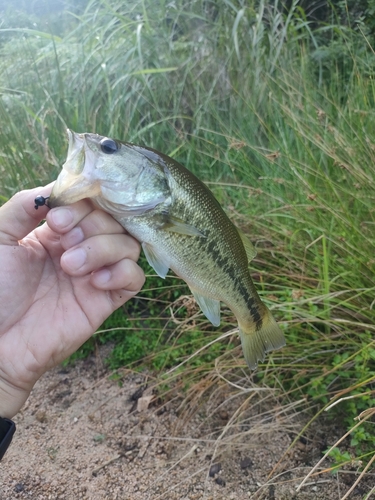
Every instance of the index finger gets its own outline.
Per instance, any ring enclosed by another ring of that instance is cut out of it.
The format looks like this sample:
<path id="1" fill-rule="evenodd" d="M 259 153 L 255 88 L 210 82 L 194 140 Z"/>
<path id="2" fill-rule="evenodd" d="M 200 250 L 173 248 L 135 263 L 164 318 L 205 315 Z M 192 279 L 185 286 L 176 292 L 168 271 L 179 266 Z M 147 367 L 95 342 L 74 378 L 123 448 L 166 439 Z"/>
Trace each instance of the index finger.
<path id="1" fill-rule="evenodd" d="M 37 227 L 40 222 L 45 218 L 49 208 L 45 206 L 38 207 L 38 210 L 35 209 L 35 198 L 40 195 L 47 197 L 50 193 L 52 189 L 53 183 L 51 183 L 46 186 L 18 192 L 7 202 L 0 208 L 0 244 L 9 245 L 13 245 L 18 244 L 18 241 L 22 239 Z"/>
<path id="2" fill-rule="evenodd" d="M 94 210 L 93 204 L 87 199 L 83 199 L 73 204 L 54 208 L 49 211 L 46 218 L 49 227 L 54 231 L 60 234 L 63 234 L 69 231 L 79 223 L 83 219 Z"/>

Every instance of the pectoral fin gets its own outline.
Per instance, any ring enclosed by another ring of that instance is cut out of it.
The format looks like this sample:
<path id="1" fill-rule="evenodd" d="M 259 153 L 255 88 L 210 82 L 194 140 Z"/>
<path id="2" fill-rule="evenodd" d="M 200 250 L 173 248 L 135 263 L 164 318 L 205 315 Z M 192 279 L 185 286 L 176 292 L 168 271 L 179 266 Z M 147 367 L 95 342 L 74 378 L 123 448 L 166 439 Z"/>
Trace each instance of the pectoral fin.
<path id="1" fill-rule="evenodd" d="M 142 247 L 145 254 L 147 260 L 150 265 L 160 277 L 165 278 L 168 272 L 170 266 L 168 260 L 162 253 L 157 251 L 153 246 L 147 243 L 142 243 Z"/>
<path id="2" fill-rule="evenodd" d="M 210 322 L 215 326 L 220 326 L 220 301 L 206 297 L 199 293 L 193 289 L 191 289 L 195 299 L 200 307 L 202 311 Z"/>
<path id="3" fill-rule="evenodd" d="M 166 231 L 178 233 L 183 235 L 194 236 L 206 237 L 201 231 L 194 226 L 186 222 L 182 219 L 172 216 L 168 214 L 163 214 L 165 215 L 160 215 L 156 216 L 160 224 L 159 228 Z"/>
<path id="4" fill-rule="evenodd" d="M 237 228 L 239 234 L 244 245 L 248 260 L 248 262 L 251 262 L 255 257 L 257 253 L 256 249 L 248 238 L 241 230 Z"/>

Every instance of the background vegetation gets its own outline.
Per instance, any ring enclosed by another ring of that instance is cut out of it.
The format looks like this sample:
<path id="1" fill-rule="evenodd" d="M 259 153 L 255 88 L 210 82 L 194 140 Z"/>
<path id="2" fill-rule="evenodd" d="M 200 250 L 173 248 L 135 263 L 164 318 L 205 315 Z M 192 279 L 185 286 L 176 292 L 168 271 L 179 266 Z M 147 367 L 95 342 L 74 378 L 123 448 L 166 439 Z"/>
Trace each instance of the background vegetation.
<path id="1" fill-rule="evenodd" d="M 2 202 L 17 191 L 55 179 L 65 158 L 67 146 L 65 130 L 88 131 L 154 147 L 176 158 L 207 182 L 234 222 L 247 233 L 259 251 L 251 269 L 259 292 L 285 331 L 287 347 L 270 355 L 253 375 L 247 371 L 233 327 L 237 324 L 228 310 L 219 330 L 207 324 L 181 280 L 170 277 L 166 282 L 150 275 L 143 293 L 107 321 L 98 335 L 81 350 L 82 354 L 99 342 L 114 340 L 116 344 L 109 363 L 112 368 L 141 364 L 162 373 L 184 361 L 159 389 L 162 393 L 175 384 L 191 399 L 198 382 L 207 381 L 205 390 L 197 391 L 202 398 L 207 395 L 223 377 L 245 401 L 249 384 L 256 383 L 272 389 L 280 404 L 309 413 L 312 422 L 331 403 L 346 397 L 326 413 L 334 418 L 339 410 L 344 425 L 350 429 L 356 416 L 373 405 L 375 372 L 374 307 L 375 142 L 374 137 L 375 114 L 373 1 L 324 3 L 290 1 L 287 6 L 275 0 L 239 0 L 143 1 L 95 0 L 66 4 L 36 2 L 19 10 L 2 1 L 3 21 L 0 32 L 0 190 Z M 349 451 L 333 450 L 335 463 L 373 457 L 375 438 L 367 421 L 353 430 Z"/>

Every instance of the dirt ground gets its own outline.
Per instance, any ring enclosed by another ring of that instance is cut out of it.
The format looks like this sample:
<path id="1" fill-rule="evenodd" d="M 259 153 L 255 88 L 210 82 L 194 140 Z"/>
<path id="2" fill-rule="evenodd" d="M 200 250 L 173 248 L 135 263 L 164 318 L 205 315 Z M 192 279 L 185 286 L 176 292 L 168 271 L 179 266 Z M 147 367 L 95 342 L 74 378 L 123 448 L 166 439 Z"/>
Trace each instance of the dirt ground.
<path id="1" fill-rule="evenodd" d="M 339 500 L 358 477 L 354 470 L 335 476 L 325 474 L 309 479 L 306 486 L 297 494 L 296 488 L 320 457 L 325 431 L 320 428 L 316 439 L 301 439 L 288 455 L 283 457 L 295 434 L 304 425 L 302 419 L 289 423 L 294 433 L 288 432 L 288 422 L 280 418 L 280 425 L 275 422 L 261 426 L 250 424 L 237 435 L 237 441 L 219 448 L 217 438 L 228 415 L 222 411 L 207 421 L 205 405 L 195 411 L 191 419 L 181 422 L 178 398 L 158 404 L 157 400 L 147 407 L 149 392 L 144 390 L 145 374 L 127 373 L 120 384 L 104 369 L 103 352 L 65 368 L 59 367 L 44 376 L 37 385 L 21 413 L 15 417 L 17 429 L 12 445 L 0 465 L 0 500 L 25 499 L 162 500 L 282 500 Z M 363 499 L 375 483 L 375 475 L 369 474 L 351 494 L 351 499 Z M 271 477 L 268 476 L 281 458 L 281 464 Z M 256 414 L 251 422 L 257 422 Z M 215 433 L 210 426 L 216 426 Z"/>

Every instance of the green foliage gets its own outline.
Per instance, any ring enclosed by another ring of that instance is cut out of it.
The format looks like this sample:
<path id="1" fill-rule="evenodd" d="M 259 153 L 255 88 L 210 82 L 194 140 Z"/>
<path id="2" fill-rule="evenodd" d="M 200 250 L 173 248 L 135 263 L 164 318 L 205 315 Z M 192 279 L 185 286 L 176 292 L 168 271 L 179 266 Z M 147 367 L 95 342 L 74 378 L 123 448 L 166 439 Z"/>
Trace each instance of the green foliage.
<path id="1" fill-rule="evenodd" d="M 332 458 L 333 462 L 332 468 L 333 467 L 333 472 L 337 472 L 338 469 L 344 465 L 351 463 L 352 459 L 349 452 L 348 451 L 342 452 L 337 446 L 330 451 L 329 456 Z"/>
<path id="2" fill-rule="evenodd" d="M 207 331 L 207 323 L 186 322 L 186 308 L 179 298 L 184 289 L 188 293 L 186 285 L 181 285 L 181 280 L 175 278 L 176 286 L 167 287 L 161 278 L 153 275 L 148 277 L 148 285 L 141 291 L 136 300 L 113 313 L 104 323 L 95 337 L 95 341 L 101 343 L 114 342 L 115 346 L 108 360 L 108 364 L 113 370 L 123 366 L 132 366 L 141 368 L 145 364 L 159 371 L 171 368 L 191 356 L 201 348 L 202 353 L 191 360 L 190 367 L 198 366 L 208 362 L 214 361 L 217 357 L 233 347 L 231 343 L 216 342 L 204 348 L 212 338 L 216 338 L 217 334 L 211 330 Z M 141 264 L 143 268 L 150 269 L 145 258 L 141 258 Z M 92 344 L 92 338 L 88 343 L 88 349 Z M 169 310 L 173 310 L 172 318 Z"/>
<path id="3" fill-rule="evenodd" d="M 0 146 L 1 200 L 6 199 L 17 190 L 55 179 L 67 152 L 65 128 L 98 133 L 154 147 L 184 163 L 208 183 L 233 220 L 248 234 L 259 251 L 251 266 L 257 288 L 286 333 L 287 347 L 269 356 L 253 377 L 257 382 L 281 391 L 285 400 L 305 398 L 307 407 L 317 412 L 342 395 L 352 396 L 331 409 L 328 415 L 344 414 L 343 424 L 350 429 L 357 414 L 371 406 L 375 373 L 374 316 L 373 310 L 375 225 L 374 56 L 360 31 L 350 23 L 342 24 L 343 4 L 330 11 L 325 22 L 312 24 L 298 2 L 291 2 L 289 10 L 279 10 L 277 0 L 252 2 L 195 0 L 191 2 L 92 0 L 81 14 L 65 14 L 66 32 L 12 22 L 12 32 L 0 30 L 1 43 L 0 74 Z M 99 333 L 82 348 L 79 357 L 103 341 L 116 343 L 108 364 L 113 367 L 145 364 L 158 371 L 186 362 L 179 370 L 185 387 L 222 363 L 227 379 L 239 377 L 246 369 L 235 339 L 212 341 L 236 323 L 226 310 L 221 329 L 213 329 L 183 296 L 190 293 L 178 279 L 148 277 L 146 291 L 107 320 Z M 362 455 L 375 444 L 369 427 L 357 427 L 351 438 L 355 453 Z M 370 37 L 373 28 L 367 14 L 360 20 Z M 338 451 L 334 457 L 337 465 L 347 453 Z M 188 359 L 200 348 L 199 355 Z"/>

